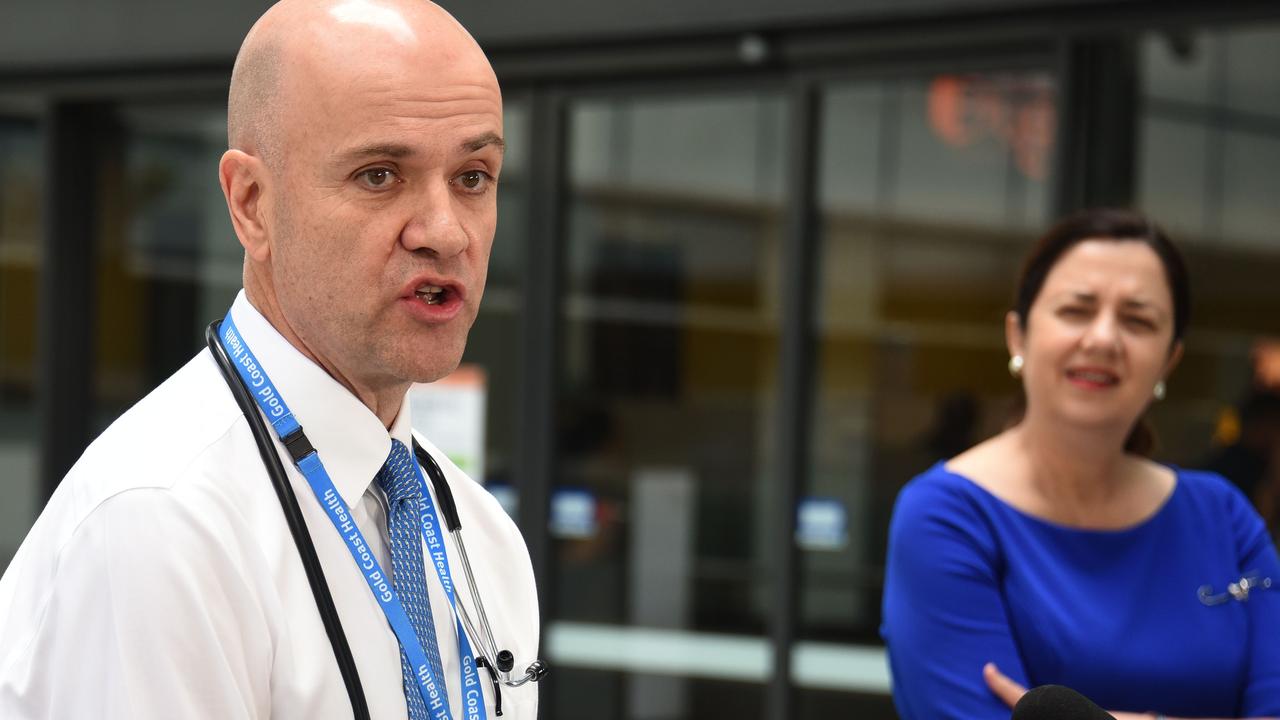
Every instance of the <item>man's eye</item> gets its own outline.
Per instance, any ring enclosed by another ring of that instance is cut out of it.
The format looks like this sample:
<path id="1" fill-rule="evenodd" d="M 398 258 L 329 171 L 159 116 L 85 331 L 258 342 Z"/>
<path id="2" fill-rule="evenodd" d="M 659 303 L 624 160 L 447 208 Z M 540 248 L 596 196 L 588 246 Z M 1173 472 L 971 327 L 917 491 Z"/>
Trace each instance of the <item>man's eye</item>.
<path id="1" fill-rule="evenodd" d="M 483 192 L 488 189 L 494 179 L 487 173 L 480 170 L 471 170 L 456 176 L 452 182 L 460 186 L 470 192 Z"/>
<path id="2" fill-rule="evenodd" d="M 394 171 L 388 168 L 382 167 L 376 167 L 361 172 L 356 176 L 365 186 L 371 189 L 381 189 L 386 188 L 394 184 L 398 179 Z"/>

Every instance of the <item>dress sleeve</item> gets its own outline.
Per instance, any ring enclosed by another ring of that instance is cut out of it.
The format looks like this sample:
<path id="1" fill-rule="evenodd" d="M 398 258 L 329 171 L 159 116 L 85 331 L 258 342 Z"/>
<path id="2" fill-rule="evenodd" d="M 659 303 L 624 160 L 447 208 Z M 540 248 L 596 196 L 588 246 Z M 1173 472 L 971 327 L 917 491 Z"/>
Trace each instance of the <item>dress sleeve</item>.
<path id="1" fill-rule="evenodd" d="M 891 523 L 883 609 L 883 634 L 888 647 L 895 702 L 904 720 L 1007 720 L 1011 710 L 990 692 L 981 674 L 984 663 L 993 662 L 1007 675 L 1025 685 L 1028 677 L 1013 638 L 1004 600 L 999 589 L 999 555 L 990 529 L 969 498 L 926 475 L 909 484 L 898 497 Z"/>
<path id="2" fill-rule="evenodd" d="M 1256 574 L 1261 578 L 1271 578 L 1271 589 L 1252 591 L 1246 604 L 1249 618 L 1249 663 L 1247 679 L 1241 702 L 1242 716 L 1247 718 L 1280 716 L 1280 558 L 1262 520 L 1242 494 L 1230 487 L 1232 525 L 1235 529 L 1241 574 Z"/>
<path id="3" fill-rule="evenodd" d="M 245 580 L 246 573 L 195 513 L 161 489 L 137 489 L 115 496 L 91 512 L 60 551 L 42 616 L 18 664 L 17 677 L 3 705 L 18 718 L 90 718 L 156 720 L 163 718 L 266 718 L 270 712 L 271 635 L 262 610 Z"/>

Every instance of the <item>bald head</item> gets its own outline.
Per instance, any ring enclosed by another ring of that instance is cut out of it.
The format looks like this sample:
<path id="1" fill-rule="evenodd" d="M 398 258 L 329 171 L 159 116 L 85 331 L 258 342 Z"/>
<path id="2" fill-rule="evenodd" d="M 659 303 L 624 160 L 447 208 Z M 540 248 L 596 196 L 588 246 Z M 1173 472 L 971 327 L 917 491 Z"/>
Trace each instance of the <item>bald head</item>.
<path id="1" fill-rule="evenodd" d="M 273 167 L 277 162 L 278 140 L 271 136 L 274 124 L 270 122 L 271 111 L 278 105 L 280 64 L 280 49 L 278 40 L 265 38 L 256 41 L 251 31 L 237 56 L 233 71 L 228 101 L 228 146 L 261 158 Z"/>
<path id="2" fill-rule="evenodd" d="M 437 380 L 457 366 L 482 297 L 497 219 L 497 186 L 503 163 L 502 98 L 493 70 L 475 41 L 447 12 L 425 0 L 284 0 L 268 10 L 247 35 L 234 67 L 228 106 L 229 147 L 219 162 L 219 177 L 236 235 L 245 249 L 244 280 L 246 297 L 289 342 L 344 384 L 390 426 L 411 383 Z"/>
<path id="3" fill-rule="evenodd" d="M 469 34 L 447 11 L 426 0 L 282 0 L 268 9 L 247 34 L 234 64 L 228 101 L 228 146 L 262 159 L 275 168 L 284 152 L 284 130 L 300 120 L 289 115 L 298 111 L 305 116 L 318 110 L 309 104 L 317 92 L 326 93 L 339 86 L 368 79 L 397 60 L 413 56 L 418 64 L 425 60 L 443 72 L 457 65 L 466 65 L 497 86 L 483 53 Z"/>

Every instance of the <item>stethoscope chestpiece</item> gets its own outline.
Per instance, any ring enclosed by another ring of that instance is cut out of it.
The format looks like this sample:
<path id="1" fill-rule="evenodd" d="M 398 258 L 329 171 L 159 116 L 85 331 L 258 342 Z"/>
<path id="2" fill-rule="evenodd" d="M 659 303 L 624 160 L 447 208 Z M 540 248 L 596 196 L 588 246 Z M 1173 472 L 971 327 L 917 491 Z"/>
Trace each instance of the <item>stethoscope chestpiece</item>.
<path id="1" fill-rule="evenodd" d="M 538 682 L 542 679 L 549 673 L 550 669 L 547 665 L 540 660 L 536 660 L 530 664 L 526 670 L 526 676 L 533 682 Z"/>

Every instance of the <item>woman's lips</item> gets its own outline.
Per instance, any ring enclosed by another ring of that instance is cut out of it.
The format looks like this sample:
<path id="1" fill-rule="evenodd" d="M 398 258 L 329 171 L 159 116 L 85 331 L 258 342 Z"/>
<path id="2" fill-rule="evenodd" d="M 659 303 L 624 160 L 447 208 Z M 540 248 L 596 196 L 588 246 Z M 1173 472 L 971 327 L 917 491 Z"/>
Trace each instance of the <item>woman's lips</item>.
<path id="1" fill-rule="evenodd" d="M 1072 384 L 1089 389 L 1103 389 L 1116 386 L 1119 382 L 1119 377 L 1114 373 L 1106 370 L 1095 368 L 1071 368 L 1066 371 L 1066 377 Z"/>

